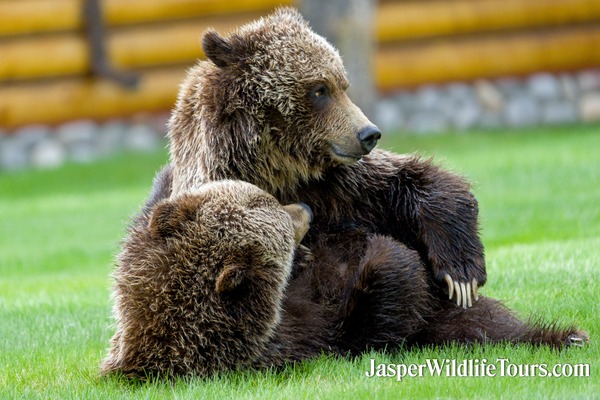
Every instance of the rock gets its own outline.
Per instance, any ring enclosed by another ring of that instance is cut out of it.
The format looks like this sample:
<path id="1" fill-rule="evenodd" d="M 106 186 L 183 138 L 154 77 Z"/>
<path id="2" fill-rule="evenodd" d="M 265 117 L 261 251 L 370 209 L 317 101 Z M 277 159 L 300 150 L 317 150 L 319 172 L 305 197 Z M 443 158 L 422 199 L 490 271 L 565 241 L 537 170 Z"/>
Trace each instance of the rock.
<path id="1" fill-rule="evenodd" d="M 475 90 L 476 96 L 479 101 L 486 110 L 496 113 L 500 113 L 504 107 L 504 98 L 502 94 L 490 81 L 484 80 L 479 80 L 475 82 Z"/>
<path id="2" fill-rule="evenodd" d="M 460 130 L 470 129 L 476 125 L 480 116 L 482 109 L 477 99 L 474 89 L 469 85 L 461 83 L 452 83 L 447 86 L 445 93 L 446 98 L 445 102 L 446 106 L 445 113 L 453 128 Z"/>
<path id="3" fill-rule="evenodd" d="M 581 91 L 585 92 L 592 91 L 596 91 L 600 90 L 600 69 L 595 69 L 593 70 L 589 70 L 583 71 L 577 74 L 577 80 Z"/>
<path id="4" fill-rule="evenodd" d="M 436 86 L 431 85 L 427 85 L 419 88 L 415 95 L 415 105 L 418 109 L 423 110 L 440 110 L 444 108 L 443 104 L 443 95 L 441 90 Z"/>
<path id="5" fill-rule="evenodd" d="M 29 125 L 16 130 L 13 134 L 5 138 L 0 149 L 0 160 L 2 169 L 9 170 L 16 170 L 26 168 L 29 164 L 29 154 L 33 146 L 38 142 L 47 138 L 50 134 L 50 128 L 42 125 Z"/>
<path id="6" fill-rule="evenodd" d="M 582 120 L 586 122 L 600 121 L 600 93 L 591 92 L 583 95 L 579 103 L 579 114 Z"/>
<path id="7" fill-rule="evenodd" d="M 579 88 L 576 80 L 573 76 L 566 74 L 562 74 L 560 77 L 560 82 L 562 89 L 562 93 L 564 94 L 564 98 L 572 102 L 576 100 L 578 96 L 579 92 Z"/>
<path id="8" fill-rule="evenodd" d="M 0 148 L 0 167 L 4 170 L 16 170 L 24 168 L 28 165 L 28 153 L 18 140 L 13 136 L 4 139 Z"/>
<path id="9" fill-rule="evenodd" d="M 511 127 L 519 127 L 535 125 L 541 120 L 540 111 L 540 107 L 537 102 L 532 96 L 525 93 L 520 93 L 520 94 L 509 97 L 507 101 L 504 114 L 507 125 Z"/>
<path id="10" fill-rule="evenodd" d="M 8 140 L 8 133 L 1 128 L 0 129 L 0 149 L 4 148 L 3 147 L 3 143 L 7 140 Z M 0 171 L 2 168 L 2 154 L 0 150 Z"/>
<path id="11" fill-rule="evenodd" d="M 563 124 L 572 123 L 577 120 L 577 108 L 573 102 L 565 100 L 552 100 L 542 104 L 541 119 L 543 124 Z"/>
<path id="12" fill-rule="evenodd" d="M 132 125 L 124 134 L 124 145 L 126 149 L 135 151 L 148 152 L 153 151 L 158 148 L 160 141 L 156 132 L 146 125 L 141 123 Z"/>
<path id="13" fill-rule="evenodd" d="M 170 117 L 170 113 L 160 113 L 152 116 L 149 120 L 150 125 L 152 129 L 156 132 L 159 138 L 165 138 L 168 131 L 168 124 Z"/>
<path id="14" fill-rule="evenodd" d="M 547 73 L 538 73 L 528 77 L 527 83 L 528 91 L 536 98 L 544 101 L 556 99 L 560 98 L 562 96 L 562 92 L 560 82 L 554 75 Z"/>
<path id="15" fill-rule="evenodd" d="M 482 113 L 482 108 L 476 100 L 469 97 L 466 97 L 461 99 L 455 99 L 451 104 L 449 111 L 448 118 L 451 122 L 454 128 L 460 130 L 464 130 L 472 128 L 476 126 Z"/>
<path id="16" fill-rule="evenodd" d="M 421 111 L 413 114 L 409 117 L 407 124 L 407 129 L 416 133 L 427 133 L 442 132 L 450 130 L 450 126 L 449 123 L 441 111 Z"/>
<path id="17" fill-rule="evenodd" d="M 18 144 L 24 148 L 29 149 L 32 145 L 41 140 L 47 137 L 51 133 L 51 129 L 47 126 L 43 125 L 29 125 L 19 129 L 15 131 L 12 137 L 16 140 Z"/>
<path id="18" fill-rule="evenodd" d="M 375 109 L 376 118 L 375 122 L 377 125 L 383 132 L 391 130 L 397 130 L 402 127 L 403 123 L 402 113 L 398 104 L 393 98 L 390 98 L 379 101 Z"/>
<path id="19" fill-rule="evenodd" d="M 416 103 L 416 95 L 410 92 L 406 91 L 400 91 L 397 95 L 393 96 L 394 101 L 398 104 L 399 108 L 404 116 L 408 113 L 412 113 L 417 107 Z"/>
<path id="20" fill-rule="evenodd" d="M 56 135 L 58 139 L 64 146 L 70 159 L 76 162 L 90 162 L 98 158 L 99 154 L 97 143 L 98 135 L 98 126 L 94 121 L 88 120 L 79 120 L 63 124 L 58 127 Z"/>
<path id="21" fill-rule="evenodd" d="M 504 97 L 512 96 L 523 91 L 523 85 L 522 81 L 516 78 L 512 77 L 505 77 L 499 79 L 495 81 L 495 86 L 500 92 Z"/>
<path id="22" fill-rule="evenodd" d="M 37 168 L 50 168 L 59 166 L 65 162 L 67 154 L 62 143 L 55 139 L 49 138 L 45 138 L 35 144 L 32 148 L 30 154 L 30 161 L 31 165 Z"/>
<path id="23" fill-rule="evenodd" d="M 448 97 L 449 101 L 464 101 L 471 100 L 475 98 L 475 92 L 472 86 L 464 83 L 452 83 L 446 86 L 445 92 Z"/>
<path id="24" fill-rule="evenodd" d="M 118 120 L 112 120 L 107 122 L 98 129 L 97 134 L 97 147 L 99 155 L 109 155 L 121 151 L 124 145 L 124 136 L 127 129 L 127 125 L 125 122 Z"/>
<path id="25" fill-rule="evenodd" d="M 56 130 L 56 134 L 60 141 L 68 145 L 74 142 L 89 141 L 93 141 L 96 135 L 98 126 L 94 121 L 88 120 L 80 120 L 71 122 L 60 125 Z"/>

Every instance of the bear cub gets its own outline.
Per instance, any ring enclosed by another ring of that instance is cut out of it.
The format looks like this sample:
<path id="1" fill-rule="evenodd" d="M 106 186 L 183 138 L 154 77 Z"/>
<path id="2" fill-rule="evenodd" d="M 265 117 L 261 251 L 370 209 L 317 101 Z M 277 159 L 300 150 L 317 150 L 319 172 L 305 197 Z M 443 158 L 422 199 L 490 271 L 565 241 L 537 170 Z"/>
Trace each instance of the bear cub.
<path id="1" fill-rule="evenodd" d="M 146 224 L 134 223 L 119 255 L 114 277 L 114 315 L 117 327 L 109 354 L 102 366 L 102 374 L 118 371 L 129 377 L 143 377 L 154 374 L 206 376 L 221 371 L 249 367 L 263 356 L 281 318 L 281 305 L 290 274 L 295 247 L 308 229 L 311 213 L 305 205 L 295 204 L 283 207 L 271 196 L 251 184 L 238 181 L 222 181 L 207 184 L 192 192 L 160 201 L 147 212 Z"/>

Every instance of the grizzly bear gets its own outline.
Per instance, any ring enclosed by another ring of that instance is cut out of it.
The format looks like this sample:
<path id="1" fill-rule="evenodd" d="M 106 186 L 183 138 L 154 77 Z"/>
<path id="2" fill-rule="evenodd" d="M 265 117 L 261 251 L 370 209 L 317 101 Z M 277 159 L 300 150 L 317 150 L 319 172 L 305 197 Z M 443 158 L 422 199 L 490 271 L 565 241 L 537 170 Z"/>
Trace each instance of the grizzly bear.
<path id="1" fill-rule="evenodd" d="M 148 374 L 185 375 L 209 375 L 219 371 L 249 367 L 264 354 L 281 317 L 281 303 L 291 270 L 295 246 L 308 229 L 310 214 L 306 206 L 294 205 L 283 207 L 271 196 L 254 186 L 244 182 L 222 181 L 208 184 L 190 193 L 157 202 L 146 215 L 145 222 L 132 224 L 114 273 L 114 314 L 117 326 L 109 355 L 101 366 L 103 374 L 119 371 L 127 376 L 143 377 Z"/>
<path id="2" fill-rule="evenodd" d="M 581 343 L 587 336 L 571 327 L 560 329 L 556 326 L 524 323 L 498 302 L 484 297 L 467 309 L 455 307 L 449 300 L 433 297 L 427 271 L 418 253 L 390 237 L 355 229 L 343 236 L 346 242 L 341 245 L 337 236 L 322 236 L 312 250 L 299 244 L 308 229 L 312 214 L 307 205 L 294 204 L 283 207 L 272 196 L 253 185 L 239 181 L 217 181 L 204 184 L 192 192 L 165 198 L 170 182 L 160 177 L 155 184 L 157 191 L 139 219 L 132 224 L 114 273 L 114 311 L 117 327 L 109 354 L 102 366 L 102 374 L 120 373 L 131 378 L 190 376 L 210 376 L 219 372 L 251 368 L 271 368 L 323 354 L 357 355 L 368 349 L 393 349 L 403 345 L 486 342 L 523 342 L 561 346 Z"/>
<path id="3" fill-rule="evenodd" d="M 478 231 L 478 205 L 466 180 L 416 156 L 407 156 L 374 149 L 381 133 L 350 100 L 346 93 L 349 83 L 339 53 L 324 38 L 314 33 L 299 13 L 293 8 L 280 8 L 267 17 L 243 26 L 225 38 L 210 29 L 203 37 L 202 46 L 208 60 L 199 62 L 191 69 L 182 85 L 169 124 L 170 153 L 172 170 L 172 194 L 178 195 L 209 181 L 224 179 L 239 179 L 256 185 L 271 194 L 283 204 L 303 202 L 313 209 L 314 221 L 303 243 L 310 248 L 324 235 L 338 234 L 340 241 L 344 242 L 343 234 L 353 228 L 388 236 L 416 251 L 442 295 L 454 298 L 458 306 L 469 307 L 477 298 L 477 289 L 486 282 L 484 252 Z"/>

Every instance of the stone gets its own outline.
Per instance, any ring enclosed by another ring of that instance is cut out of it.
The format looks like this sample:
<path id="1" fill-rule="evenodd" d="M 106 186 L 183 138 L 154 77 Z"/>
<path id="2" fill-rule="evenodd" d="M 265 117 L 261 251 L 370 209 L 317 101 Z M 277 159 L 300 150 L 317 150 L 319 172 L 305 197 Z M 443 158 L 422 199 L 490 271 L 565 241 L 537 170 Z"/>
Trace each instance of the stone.
<path id="1" fill-rule="evenodd" d="M 501 92 L 504 97 L 512 96 L 518 93 L 523 91 L 523 84 L 521 80 L 513 77 L 505 77 L 499 79 L 495 81 L 495 87 Z"/>
<path id="2" fill-rule="evenodd" d="M 484 109 L 495 113 L 499 113 L 503 110 L 504 106 L 504 97 L 500 90 L 495 87 L 490 81 L 486 80 L 479 80 L 475 82 L 475 90 L 476 96 L 479 101 L 482 105 Z"/>
<path id="3" fill-rule="evenodd" d="M 409 118 L 407 124 L 407 130 L 417 133 L 434 133 L 448 131 L 450 130 L 450 125 L 442 112 L 436 111 L 422 111 L 412 114 Z"/>
<path id="4" fill-rule="evenodd" d="M 66 150 L 60 141 L 50 138 L 46 138 L 37 142 L 31 149 L 29 160 L 32 166 L 38 168 L 53 168 L 62 165 L 66 159 Z"/>
<path id="5" fill-rule="evenodd" d="M 579 115 L 583 121 L 588 122 L 600 121 L 600 93 L 591 92 L 583 95 L 580 100 L 579 105 Z"/>
<path id="6" fill-rule="evenodd" d="M 451 122 L 454 128 L 461 130 L 466 130 L 476 126 L 482 113 L 482 108 L 476 100 L 470 97 L 466 97 L 461 99 L 455 99 L 451 104 L 449 111 L 448 118 Z"/>
<path id="7" fill-rule="evenodd" d="M 160 137 L 166 138 L 166 135 L 168 131 L 168 123 L 170 118 L 170 114 L 162 112 L 152 116 L 149 120 L 151 127 L 158 135 Z"/>
<path id="8" fill-rule="evenodd" d="M 537 101 L 530 95 L 526 93 L 519 93 L 521 94 L 511 96 L 507 101 L 504 114 L 507 125 L 511 127 L 517 127 L 530 126 L 539 123 L 541 119 L 540 112 L 540 107 Z"/>
<path id="9" fill-rule="evenodd" d="M 49 137 L 50 133 L 50 128 L 43 125 L 29 125 L 18 129 L 4 140 L 0 149 L 0 161 L 2 169 L 7 170 L 16 170 L 26 168 L 29 164 L 29 156 L 31 148 L 38 142 Z"/>
<path id="10" fill-rule="evenodd" d="M 18 129 L 13 133 L 12 137 L 22 146 L 27 149 L 28 149 L 34 144 L 38 141 L 43 139 L 47 137 L 51 134 L 51 130 L 48 126 L 42 125 L 29 125 Z"/>
<path id="11" fill-rule="evenodd" d="M 451 83 L 446 86 L 445 91 L 450 101 L 461 101 L 469 99 L 475 99 L 475 94 L 474 90 L 472 86 L 465 83 L 455 82 L 457 83 Z"/>
<path id="12" fill-rule="evenodd" d="M 4 141 L 9 139 L 8 133 L 1 128 L 0 129 L 0 149 L 2 149 Z M 0 158 L 0 170 L 1 168 L 2 162 Z M 1 154 L 0 152 L 0 156 L 1 158 Z"/>
<path id="13" fill-rule="evenodd" d="M 376 119 L 375 117 L 375 122 L 382 131 L 397 130 L 401 128 L 403 124 L 403 119 L 399 104 L 392 98 L 387 98 L 378 102 L 375 109 Z"/>
<path id="14" fill-rule="evenodd" d="M 98 126 L 93 120 L 77 120 L 60 125 L 57 130 L 56 134 L 58 139 L 64 146 L 68 154 L 68 158 L 76 162 L 80 162 L 85 163 L 90 162 L 98 158 L 99 152 L 97 147 L 98 131 Z"/>
<path id="15" fill-rule="evenodd" d="M 444 108 L 442 104 L 443 102 L 443 95 L 441 89 L 436 86 L 431 85 L 427 85 L 419 88 L 415 95 L 415 105 L 418 109 L 423 110 L 439 110 Z"/>
<path id="16" fill-rule="evenodd" d="M 398 104 L 399 108 L 404 115 L 408 113 L 412 113 L 417 107 L 416 103 L 416 95 L 408 91 L 401 91 L 393 97 L 394 101 Z"/>
<path id="17" fill-rule="evenodd" d="M 24 168 L 28 165 L 28 153 L 21 143 L 13 136 L 5 138 L 2 142 L 2 146 L 0 146 L 0 166 L 2 170 L 16 170 Z"/>
<path id="18" fill-rule="evenodd" d="M 74 121 L 63 124 L 57 127 L 56 132 L 57 137 L 67 146 L 75 142 L 92 142 L 95 140 L 98 126 L 93 120 L 79 120 L 78 121 Z"/>
<path id="19" fill-rule="evenodd" d="M 124 145 L 124 135 L 128 128 L 126 122 L 119 120 L 111 120 L 100 126 L 97 132 L 97 150 L 100 155 L 108 155 L 116 153 L 122 150 Z"/>
<path id="20" fill-rule="evenodd" d="M 542 104 L 541 119 L 543 124 L 563 124 L 572 123 L 577 121 L 577 109 L 575 105 L 572 101 L 562 100 L 551 100 Z"/>
<path id="21" fill-rule="evenodd" d="M 572 102 L 574 102 L 578 97 L 580 91 L 576 79 L 572 75 L 562 74 L 560 77 L 560 82 L 562 89 L 562 93 L 564 94 L 564 98 Z"/>
<path id="22" fill-rule="evenodd" d="M 595 91 L 600 91 L 600 69 L 593 69 L 591 70 L 586 70 L 581 72 L 577 74 L 577 80 L 580 88 L 582 92 Z"/>
<path id="23" fill-rule="evenodd" d="M 145 124 L 138 123 L 131 126 L 124 134 L 124 147 L 129 150 L 145 152 L 151 152 L 158 148 L 160 141 L 156 132 Z"/>
<path id="24" fill-rule="evenodd" d="M 560 82 L 554 75 L 547 73 L 538 73 L 528 77 L 527 84 L 528 90 L 530 94 L 541 100 L 548 100 L 557 99 L 562 96 L 562 92 Z"/>

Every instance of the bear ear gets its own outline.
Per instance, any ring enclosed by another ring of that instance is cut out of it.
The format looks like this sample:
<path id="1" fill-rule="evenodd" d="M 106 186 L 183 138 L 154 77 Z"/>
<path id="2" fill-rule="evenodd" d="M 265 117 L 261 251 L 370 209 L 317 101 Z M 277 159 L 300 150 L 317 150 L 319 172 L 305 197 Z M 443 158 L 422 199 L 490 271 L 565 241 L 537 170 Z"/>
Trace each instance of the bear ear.
<path id="1" fill-rule="evenodd" d="M 238 264 L 230 264 L 226 265 L 221 273 L 217 278 L 215 285 L 215 289 L 217 293 L 222 294 L 231 292 L 235 289 L 244 281 L 247 270 Z"/>
<path id="2" fill-rule="evenodd" d="M 161 237 L 167 237 L 171 236 L 176 232 L 178 223 L 178 208 L 173 202 L 165 201 L 156 205 L 152 212 L 148 225 L 150 231 L 154 236 Z"/>
<path id="3" fill-rule="evenodd" d="M 232 43 L 221 36 L 215 30 L 209 29 L 204 35 L 202 39 L 202 48 L 207 58 L 220 68 L 226 67 L 235 63 L 238 59 L 239 55 L 235 47 Z"/>
<path id="4" fill-rule="evenodd" d="M 296 203 L 294 204 L 287 205 L 282 208 L 291 216 L 294 229 L 294 235 L 295 241 L 297 245 L 300 243 L 304 236 L 308 231 L 311 223 L 313 219 L 313 214 L 311 208 L 307 205 L 303 203 Z"/>

